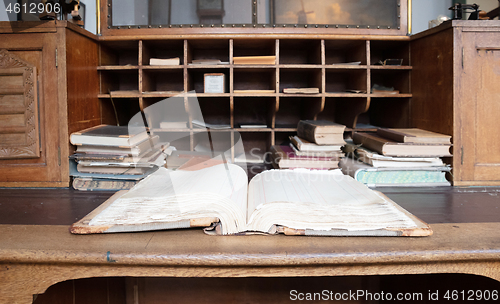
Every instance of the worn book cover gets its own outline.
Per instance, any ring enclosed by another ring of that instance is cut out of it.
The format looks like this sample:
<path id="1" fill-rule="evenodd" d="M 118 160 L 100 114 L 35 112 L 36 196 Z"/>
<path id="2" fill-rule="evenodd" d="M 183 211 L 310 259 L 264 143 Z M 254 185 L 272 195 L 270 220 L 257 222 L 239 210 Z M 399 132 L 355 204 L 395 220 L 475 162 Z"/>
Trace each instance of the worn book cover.
<path id="1" fill-rule="evenodd" d="M 180 63 L 180 58 L 176 57 L 174 58 L 163 59 L 157 58 L 150 58 L 150 64 L 151 66 L 158 65 L 179 65 Z"/>
<path id="2" fill-rule="evenodd" d="M 278 168 L 299 168 L 322 169 L 329 169 L 338 168 L 339 157 L 317 156 L 302 156 L 296 155 L 292 148 L 290 146 L 282 145 L 284 146 L 277 145 L 271 146 L 272 160 L 273 164 L 276 164 Z"/>
<path id="3" fill-rule="evenodd" d="M 390 139 L 398 142 L 405 143 L 411 143 L 444 144 L 451 144 L 451 136 L 434 132 L 429 131 L 417 128 L 379 128 L 376 133 L 382 137 Z"/>
<path id="4" fill-rule="evenodd" d="M 149 153 L 154 147 L 158 145 L 159 141 L 159 136 L 155 135 L 144 141 L 132 147 L 122 146 L 115 147 L 113 146 L 91 145 L 78 145 L 76 151 L 77 153 L 84 154 L 101 155 L 104 157 L 107 155 L 117 155 L 135 157 L 141 158 L 147 153 Z M 169 143 L 160 144 L 166 148 L 169 146 Z"/>
<path id="5" fill-rule="evenodd" d="M 312 151 L 301 151 L 291 142 L 289 145 L 290 147 L 297 156 L 301 156 L 322 157 L 334 157 L 338 158 L 346 156 L 345 155 L 342 151 L 338 150 L 332 151 L 318 151 L 320 152 Z"/>
<path id="6" fill-rule="evenodd" d="M 272 55 L 273 56 L 243 56 L 233 57 L 233 64 L 251 65 L 255 64 L 256 65 L 274 65 L 276 62 L 276 56 Z"/>
<path id="7" fill-rule="evenodd" d="M 344 174 L 349 175 L 358 181 L 371 187 L 382 187 L 387 186 L 394 187 L 398 186 L 411 187 L 424 187 L 451 186 L 450 182 L 446 179 L 446 173 L 452 169 L 447 166 L 442 166 L 430 167 L 426 166 L 416 167 L 374 167 L 357 160 L 350 158 L 344 158 L 339 162 L 339 166 Z"/>
<path id="8" fill-rule="evenodd" d="M 70 134 L 70 142 L 75 145 L 95 145 L 119 147 L 132 147 L 148 139 L 149 135 L 145 128 L 137 128 L 125 126 L 101 125 Z"/>
<path id="9" fill-rule="evenodd" d="M 375 134 L 355 132 L 353 136 L 353 140 L 355 144 L 360 144 L 364 147 L 377 152 L 383 155 L 392 156 L 424 157 L 442 157 L 451 156 L 450 151 L 451 144 L 429 144 L 403 143 L 397 142 L 380 136 Z"/>
<path id="10" fill-rule="evenodd" d="M 297 135 L 302 138 L 319 145 L 334 145 L 338 144 L 342 145 L 345 144 L 343 134 L 346 126 L 324 120 L 302 120 L 298 122 L 297 131 Z"/>
<path id="11" fill-rule="evenodd" d="M 342 148 L 344 144 L 324 145 L 319 145 L 317 144 L 304 139 L 297 136 L 291 136 L 290 139 L 293 144 L 302 152 L 341 152 L 341 148 Z"/>

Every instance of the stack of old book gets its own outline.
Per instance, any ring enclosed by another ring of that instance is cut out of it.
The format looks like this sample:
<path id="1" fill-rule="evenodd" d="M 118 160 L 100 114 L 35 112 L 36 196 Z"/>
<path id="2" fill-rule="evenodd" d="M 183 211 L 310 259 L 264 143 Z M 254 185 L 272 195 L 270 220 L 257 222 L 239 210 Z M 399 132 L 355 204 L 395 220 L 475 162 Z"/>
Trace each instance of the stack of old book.
<path id="1" fill-rule="evenodd" d="M 271 161 L 274 167 L 283 169 L 288 168 L 328 169 L 338 169 L 339 159 L 345 155 L 340 149 L 345 145 L 344 136 L 345 126 L 328 121 L 322 120 L 302 120 L 298 123 L 297 130 L 297 136 L 290 136 L 290 145 L 277 145 L 271 147 L 272 157 Z"/>
<path id="2" fill-rule="evenodd" d="M 354 133 L 352 144 L 347 144 L 345 152 L 353 158 L 341 160 L 340 166 L 345 174 L 352 176 L 357 180 L 371 186 L 449 186 L 450 182 L 446 178 L 446 174 L 451 168 L 443 162 L 443 157 L 450 157 L 451 136 L 415 128 L 405 129 L 389 129 L 379 128 L 376 133 Z"/>
<path id="3" fill-rule="evenodd" d="M 70 175 L 74 177 L 73 182 L 73 187 L 78 190 L 116 190 L 129 189 L 142 179 L 155 171 L 165 163 L 164 149 L 168 147 L 168 144 L 160 144 L 158 136 L 150 136 L 144 128 L 138 129 L 121 126 L 100 125 L 71 134 L 70 142 L 77 146 L 75 154 L 70 157 Z"/>

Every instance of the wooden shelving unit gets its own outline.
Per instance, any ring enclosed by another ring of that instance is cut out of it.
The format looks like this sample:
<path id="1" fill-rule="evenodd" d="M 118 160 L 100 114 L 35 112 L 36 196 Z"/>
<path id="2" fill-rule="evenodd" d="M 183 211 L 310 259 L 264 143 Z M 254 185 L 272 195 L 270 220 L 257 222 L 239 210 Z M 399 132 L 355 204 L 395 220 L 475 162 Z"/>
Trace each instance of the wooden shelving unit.
<path id="1" fill-rule="evenodd" d="M 134 40 L 102 41 L 100 49 L 100 64 L 97 69 L 100 76 L 100 98 L 104 104 L 111 96 L 115 104 L 136 102 L 140 111 L 163 99 L 176 96 L 184 101 L 185 111 L 189 112 L 190 99 L 197 98 L 205 122 L 212 124 L 227 124 L 231 128 L 210 132 L 226 134 L 229 142 L 234 144 L 241 135 L 245 148 L 258 148 L 265 152 L 272 145 L 286 142 L 289 136 L 295 134 L 298 121 L 302 119 L 328 119 L 346 125 L 349 131 L 358 130 L 357 124 L 393 127 L 407 127 L 410 119 L 393 119 L 397 117 L 408 118 L 411 98 L 410 74 L 412 69 L 409 51 L 409 41 L 368 40 L 358 36 L 355 40 L 295 39 L 240 38 L 236 39 L 196 39 Z M 193 150 L 199 142 L 198 133 L 205 130 L 193 128 L 190 115 L 186 129 L 161 129 L 158 121 L 150 121 L 151 132 L 167 138 L 169 133 L 178 134 L 175 144 L 180 149 Z M 203 93 L 203 79 L 205 73 L 222 73 L 226 76 L 225 93 Z M 275 65 L 233 65 L 233 56 L 265 56 L 276 55 Z M 180 58 L 180 66 L 149 66 L 149 58 Z M 284 88 L 317 87 L 319 94 L 284 94 Z M 217 59 L 230 64 L 222 65 L 189 65 L 194 59 Z M 370 93 L 373 84 L 394 88 L 400 94 Z M 377 65 L 378 60 L 403 58 L 403 66 L 385 66 Z M 266 125 L 266 128 L 242 128 L 241 125 Z M 240 90 L 269 90 L 265 93 L 244 92 Z M 127 123 L 127 115 L 122 115 L 121 125 Z M 233 158 L 235 154 L 233 148 L 229 147 Z M 359 90 L 355 94 L 349 90 Z"/>

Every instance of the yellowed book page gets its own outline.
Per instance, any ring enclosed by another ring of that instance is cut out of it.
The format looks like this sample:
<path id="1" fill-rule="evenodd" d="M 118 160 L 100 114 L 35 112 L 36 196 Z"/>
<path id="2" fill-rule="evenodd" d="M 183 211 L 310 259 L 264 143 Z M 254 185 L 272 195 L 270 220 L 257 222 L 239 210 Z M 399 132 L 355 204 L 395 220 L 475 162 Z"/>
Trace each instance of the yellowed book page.
<path id="1" fill-rule="evenodd" d="M 92 219 L 89 225 L 133 225 L 153 223 L 161 223 L 204 218 L 220 218 L 223 234 L 232 234 L 246 230 L 247 175 L 244 170 L 235 165 L 227 164 L 222 164 L 196 171 L 171 171 L 163 167 L 139 183 L 127 193 L 119 198 L 103 211 Z"/>
<path id="2" fill-rule="evenodd" d="M 416 228 L 417 224 L 409 217 L 395 207 L 393 202 L 348 176 L 343 175 L 340 170 L 326 171 L 299 169 L 293 170 L 276 170 L 266 171 L 254 177 L 249 185 L 249 195 L 248 204 L 249 208 L 248 229 L 267 232 L 276 224 L 296 229 L 326 230 L 341 229 L 352 231 L 387 229 L 395 228 L 404 229 Z"/>

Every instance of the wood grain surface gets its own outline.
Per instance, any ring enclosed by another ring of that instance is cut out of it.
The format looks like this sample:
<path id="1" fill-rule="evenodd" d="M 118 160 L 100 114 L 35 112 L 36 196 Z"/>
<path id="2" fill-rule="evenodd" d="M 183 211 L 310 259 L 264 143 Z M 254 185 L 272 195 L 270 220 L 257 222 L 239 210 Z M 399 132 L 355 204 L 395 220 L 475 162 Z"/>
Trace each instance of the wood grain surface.
<path id="1" fill-rule="evenodd" d="M 152 232 L 99 235 L 70 235 L 69 225 L 83 217 L 111 196 L 114 192 L 85 192 L 66 189 L 0 189 L 0 260 L 0 298 L 6 303 L 31 303 L 33 294 L 43 293 L 49 286 L 67 280 L 95 277 L 245 277 L 358 276 L 392 274 L 466 273 L 481 275 L 499 280 L 500 234 L 499 188 L 487 187 L 464 188 L 452 187 L 434 188 L 385 188 L 384 193 L 406 209 L 431 224 L 434 233 L 431 237 L 409 239 L 393 238 L 341 238 L 290 236 L 231 236 L 221 237 L 204 235 L 201 229 L 192 229 Z"/>
<path id="2" fill-rule="evenodd" d="M 500 280 L 500 223 L 467 224 L 437 224 L 431 225 L 435 235 L 424 238 L 345 238 L 273 236 L 207 236 L 200 230 L 189 229 L 158 232 L 130 233 L 103 235 L 70 235 L 67 226 L 52 226 L 0 225 L 0 287 L 0 299 L 23 299 L 27 303 L 28 295 L 42 293 L 52 284 L 70 279 L 107 276 L 164 277 L 276 277 L 408 274 L 443 273 L 466 273 L 480 275 Z"/>

